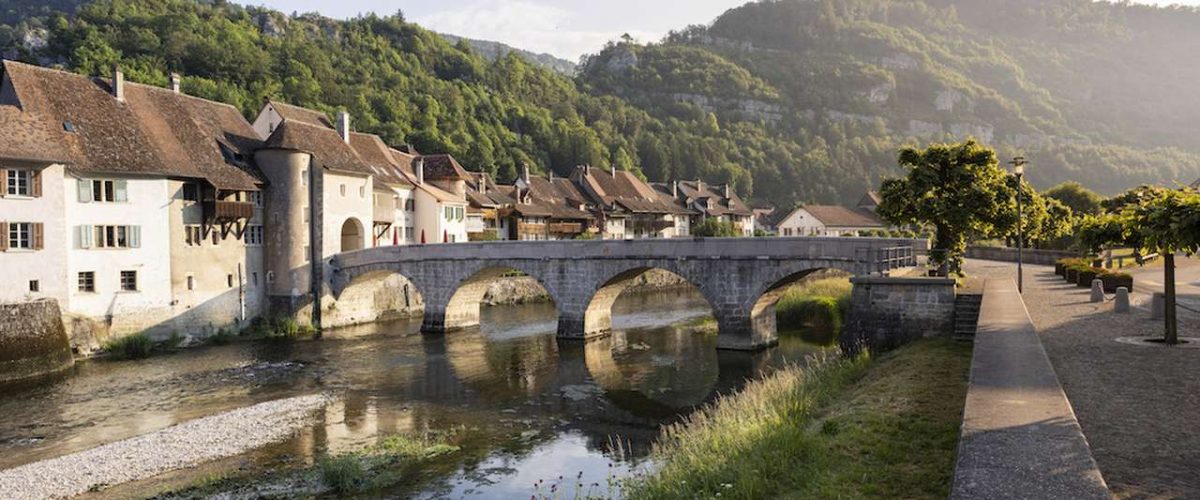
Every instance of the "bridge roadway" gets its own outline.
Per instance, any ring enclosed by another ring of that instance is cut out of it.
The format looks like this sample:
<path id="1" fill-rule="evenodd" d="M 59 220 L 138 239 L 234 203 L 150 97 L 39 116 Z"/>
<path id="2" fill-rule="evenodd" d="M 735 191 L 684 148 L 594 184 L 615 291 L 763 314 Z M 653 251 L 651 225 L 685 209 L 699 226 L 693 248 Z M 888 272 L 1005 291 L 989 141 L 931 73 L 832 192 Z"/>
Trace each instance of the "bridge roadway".
<path id="1" fill-rule="evenodd" d="M 568 339 L 589 339 L 610 334 L 612 305 L 640 274 L 652 269 L 668 270 L 693 284 L 709 302 L 719 326 L 718 348 L 754 351 L 777 344 L 775 306 L 788 286 L 821 269 L 839 269 L 861 277 L 915 264 L 915 255 L 927 252 L 928 240 L 885 238 L 811 237 L 773 238 L 688 238 L 628 240 L 517 241 L 381 247 L 338 254 L 328 261 L 327 285 L 335 297 L 356 283 L 395 272 L 407 278 L 422 296 L 425 304 L 422 332 L 438 333 L 478 325 L 482 299 L 491 281 L 515 270 L 534 278 L 543 286 L 558 308 L 558 337 Z"/>

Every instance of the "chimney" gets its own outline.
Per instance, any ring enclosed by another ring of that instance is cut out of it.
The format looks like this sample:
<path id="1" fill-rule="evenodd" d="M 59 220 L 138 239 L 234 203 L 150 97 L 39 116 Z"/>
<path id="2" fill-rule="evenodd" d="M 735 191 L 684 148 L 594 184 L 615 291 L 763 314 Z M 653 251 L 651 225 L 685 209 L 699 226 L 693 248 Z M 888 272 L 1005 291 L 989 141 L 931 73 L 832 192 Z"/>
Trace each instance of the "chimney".
<path id="1" fill-rule="evenodd" d="M 523 163 L 522 168 L 521 178 L 528 184 L 530 179 L 530 173 L 528 165 Z"/>
<path id="2" fill-rule="evenodd" d="M 114 97 L 120 102 L 125 102 L 124 83 L 124 75 L 119 65 L 114 65 L 113 69 L 112 84 L 112 90 Z"/>
<path id="3" fill-rule="evenodd" d="M 724 196 L 725 198 L 730 200 L 730 203 L 732 203 L 732 192 L 731 185 L 727 183 L 724 187 Z"/>
<path id="4" fill-rule="evenodd" d="M 487 194 L 487 188 L 488 177 L 486 173 L 482 173 L 480 176 L 479 187 L 478 191 L 482 194 Z"/>
<path id="5" fill-rule="evenodd" d="M 338 111 L 336 126 L 338 132 L 344 142 L 349 143 L 350 141 L 350 116 L 348 112 L 344 110 Z"/>
<path id="6" fill-rule="evenodd" d="M 424 160 L 422 157 L 418 157 L 415 161 L 415 171 L 417 183 L 420 185 L 424 185 Z"/>
<path id="7" fill-rule="evenodd" d="M 672 197 L 677 199 L 679 195 L 678 194 L 678 190 L 679 184 L 677 180 L 676 181 L 672 181 Z"/>
<path id="8" fill-rule="evenodd" d="M 611 166 L 610 167 L 610 173 L 613 178 L 617 177 L 616 176 L 616 168 L 615 164 Z"/>
<path id="9" fill-rule="evenodd" d="M 177 73 L 171 73 L 169 77 L 169 87 L 172 92 L 176 94 L 181 94 L 181 76 Z"/>
<path id="10" fill-rule="evenodd" d="M 698 178 L 696 181 L 696 189 L 698 193 L 701 193 L 698 195 L 703 195 L 704 187 L 703 181 L 702 180 Z"/>
<path id="11" fill-rule="evenodd" d="M 554 171 L 551 167 L 549 170 L 548 168 L 548 177 L 549 181 L 553 182 L 555 176 Z"/>

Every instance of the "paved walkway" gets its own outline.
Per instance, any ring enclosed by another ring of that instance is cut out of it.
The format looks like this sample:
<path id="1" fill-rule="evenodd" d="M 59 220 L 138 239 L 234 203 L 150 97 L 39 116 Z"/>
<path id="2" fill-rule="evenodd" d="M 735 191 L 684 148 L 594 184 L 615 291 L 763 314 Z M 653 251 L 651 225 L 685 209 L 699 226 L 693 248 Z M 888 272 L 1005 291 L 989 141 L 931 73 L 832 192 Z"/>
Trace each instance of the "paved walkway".
<path id="1" fill-rule="evenodd" d="M 1032 324 L 1014 282 L 1005 278 L 987 279 L 974 347 L 970 378 L 951 499 L 1006 498 L 1038 498 L 1107 499 L 1111 496 L 1097 467 L 1079 425 Z"/>
<path id="2" fill-rule="evenodd" d="M 1026 266 L 1025 301 L 1034 325 L 1076 415 L 1107 484 L 1121 498 L 1200 498 L 1200 394 L 1200 350 L 1130 345 L 1114 341 L 1120 336 L 1161 336 L 1161 321 L 1150 321 L 1148 308 L 1139 307 L 1126 316 L 1113 313 L 1111 300 L 1101 304 L 1089 303 L 1089 291 L 1065 283 L 1049 266 Z M 969 260 L 966 269 L 970 275 L 1011 279 L 1015 274 L 1015 264 Z M 1180 332 L 1184 336 L 1200 334 L 1200 316 L 1180 310 Z"/>

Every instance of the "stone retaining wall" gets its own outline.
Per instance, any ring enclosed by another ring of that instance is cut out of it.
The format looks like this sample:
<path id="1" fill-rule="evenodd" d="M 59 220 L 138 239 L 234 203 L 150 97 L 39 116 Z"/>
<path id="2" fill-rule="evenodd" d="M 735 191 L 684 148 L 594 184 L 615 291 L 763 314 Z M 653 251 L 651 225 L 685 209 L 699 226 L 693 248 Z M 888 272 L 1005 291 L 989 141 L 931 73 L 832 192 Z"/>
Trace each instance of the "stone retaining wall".
<path id="1" fill-rule="evenodd" d="M 852 352 L 863 346 L 878 350 L 891 349 L 914 339 L 937 335 L 950 335 L 953 331 L 956 290 L 954 280 L 942 278 L 855 277 L 850 279 L 853 285 L 849 317 L 841 341 L 842 349 Z"/>
<path id="2" fill-rule="evenodd" d="M 986 247 L 972 246 L 967 248 L 966 257 L 968 258 L 1008 262 L 1017 262 L 1017 249 L 1004 247 Z M 1022 259 L 1025 264 L 1054 265 L 1059 259 L 1079 257 L 1079 253 L 1068 251 L 1054 250 L 1024 249 L 1022 253 Z"/>
<path id="3" fill-rule="evenodd" d="M 74 361 L 57 302 L 52 299 L 43 299 L 35 301 L 20 303 L 0 304 L 0 383 L 9 382 L 53 373 L 71 367 Z"/>

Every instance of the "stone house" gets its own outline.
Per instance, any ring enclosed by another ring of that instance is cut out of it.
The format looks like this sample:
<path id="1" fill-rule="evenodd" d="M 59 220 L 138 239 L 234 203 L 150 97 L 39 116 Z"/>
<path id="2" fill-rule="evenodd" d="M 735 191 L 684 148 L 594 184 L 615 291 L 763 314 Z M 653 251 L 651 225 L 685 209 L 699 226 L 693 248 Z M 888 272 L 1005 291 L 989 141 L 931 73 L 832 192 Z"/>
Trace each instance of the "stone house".
<path id="1" fill-rule="evenodd" d="M 578 166 L 570 178 L 580 193 L 588 197 L 588 201 L 603 211 L 599 218 L 601 224 L 600 232 L 607 238 L 671 238 L 690 234 L 690 218 L 693 212 L 677 204 L 666 194 L 659 192 L 630 172 L 611 169 L 606 171 L 588 166 Z M 616 231 L 617 226 L 624 231 Z"/>
<path id="2" fill-rule="evenodd" d="M 80 350 L 95 348 L 102 339 L 144 331 L 160 339 L 173 334 L 206 334 L 221 328 L 237 328 L 263 308 L 261 216 L 254 207 L 263 183 L 258 171 L 247 160 L 258 142 L 252 128 L 233 107 L 181 94 L 179 77 L 173 75 L 168 89 L 125 82 L 119 68 L 107 80 L 6 61 L 0 95 L 5 125 L 23 127 L 0 160 L 6 171 L 5 205 L 19 218 L 37 204 L 40 220 L 8 220 L 8 250 L 0 256 L 3 267 L 37 275 L 26 279 L 30 296 L 57 298 Z M 38 265 L 21 264 L 32 257 Z"/>
<path id="3" fill-rule="evenodd" d="M 795 209 L 781 219 L 777 226 L 777 235 L 785 237 L 810 236 L 832 236 L 857 235 L 862 231 L 887 229 L 887 225 L 872 212 L 861 208 L 852 208 L 834 205 L 805 205 Z"/>
<path id="4" fill-rule="evenodd" d="M 689 224 L 694 227 L 713 217 L 723 223 L 730 223 L 743 236 L 753 236 L 755 227 L 754 222 L 754 213 L 750 206 L 743 201 L 729 184 L 715 185 L 705 183 L 698 179 L 694 181 L 677 181 L 669 183 L 654 183 L 654 188 L 690 211 Z"/>

